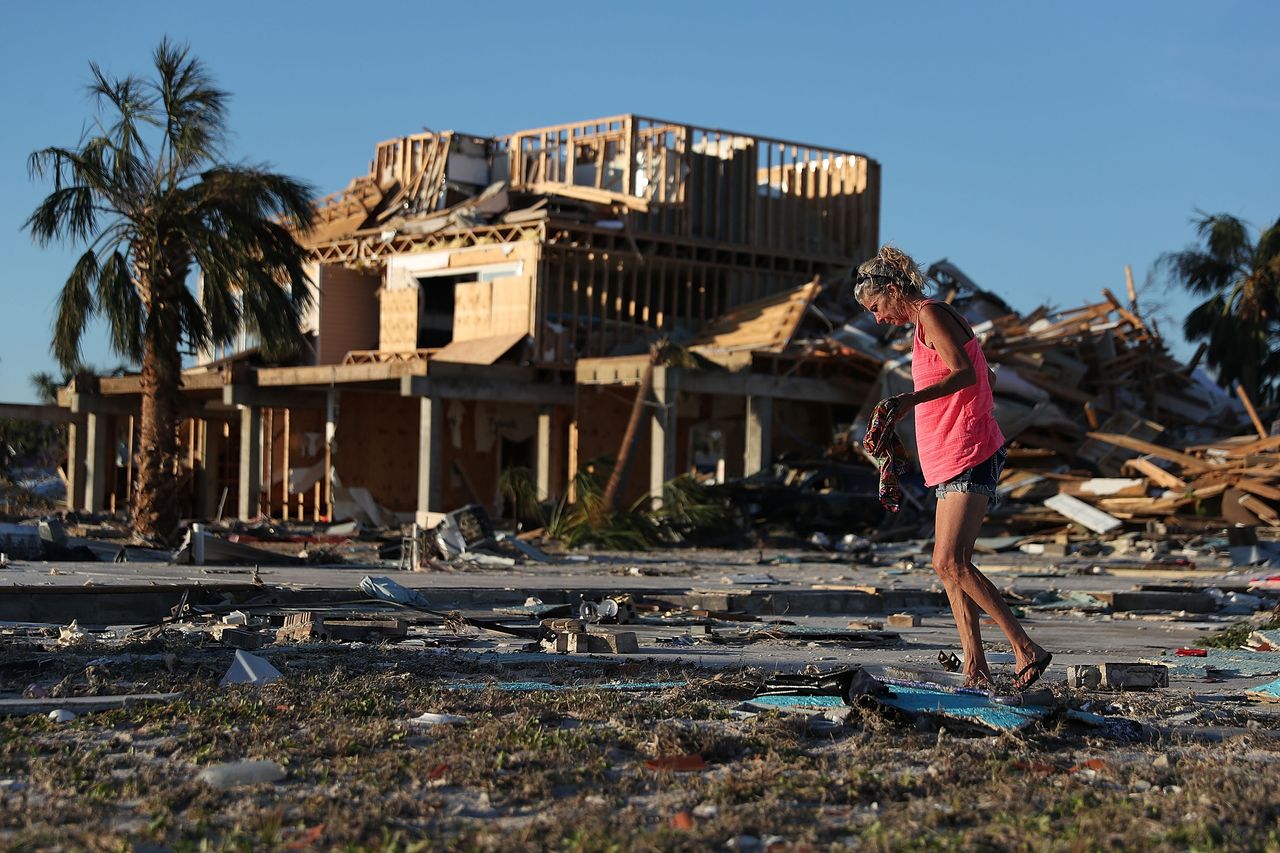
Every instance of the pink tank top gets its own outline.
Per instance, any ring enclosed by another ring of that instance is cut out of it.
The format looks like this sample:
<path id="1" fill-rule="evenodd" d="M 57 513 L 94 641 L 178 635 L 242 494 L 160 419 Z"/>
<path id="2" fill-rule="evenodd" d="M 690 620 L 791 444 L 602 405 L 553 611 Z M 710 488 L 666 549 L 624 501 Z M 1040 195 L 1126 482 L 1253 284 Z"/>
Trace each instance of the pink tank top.
<path id="1" fill-rule="evenodd" d="M 988 364 L 976 335 L 964 344 L 964 349 L 972 362 L 976 375 L 976 383 L 953 394 L 917 405 L 914 409 L 916 442 L 920 465 L 926 484 L 932 486 L 947 481 L 991 456 L 1006 442 L 994 416 L 994 404 L 990 386 Z M 925 345 L 918 323 L 914 338 L 912 366 L 914 389 L 919 391 L 938 382 L 948 375 L 949 369 L 939 354 Z M 962 320 L 948 305 L 946 309 Z M 938 303 L 930 298 L 924 304 Z"/>

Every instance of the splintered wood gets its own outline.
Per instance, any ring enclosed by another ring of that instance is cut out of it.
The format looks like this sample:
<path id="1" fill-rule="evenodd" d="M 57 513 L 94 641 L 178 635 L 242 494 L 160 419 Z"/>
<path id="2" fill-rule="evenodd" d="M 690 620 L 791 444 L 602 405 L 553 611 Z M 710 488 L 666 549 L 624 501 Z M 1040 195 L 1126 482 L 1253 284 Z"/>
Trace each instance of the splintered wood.
<path id="1" fill-rule="evenodd" d="M 1192 376 L 1193 365 L 1181 365 L 1168 355 L 1155 326 L 1138 315 L 1135 298 L 1125 305 L 1105 289 L 1103 301 L 1052 314 L 1042 309 L 1025 318 L 1012 313 L 992 320 L 983 347 L 995 369 L 1010 372 L 996 382 L 997 414 L 1011 442 L 1009 461 L 1000 483 L 1001 494 L 1031 505 L 1004 517 L 1017 533 L 1074 524 L 1078 530 L 1103 534 L 1152 521 L 1203 528 L 1206 524 L 1280 525 L 1280 436 L 1271 436 L 1248 396 L 1240 394 L 1244 413 L 1228 393 L 1209 390 Z M 1176 441 L 1178 435 L 1215 436 L 1195 443 Z"/>

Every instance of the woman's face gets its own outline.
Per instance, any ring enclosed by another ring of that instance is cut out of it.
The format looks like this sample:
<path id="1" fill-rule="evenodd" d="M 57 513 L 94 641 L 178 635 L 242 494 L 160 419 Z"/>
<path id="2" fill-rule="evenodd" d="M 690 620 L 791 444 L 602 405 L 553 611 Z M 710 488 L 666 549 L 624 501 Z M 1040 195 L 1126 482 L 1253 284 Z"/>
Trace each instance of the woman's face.
<path id="1" fill-rule="evenodd" d="M 905 300 L 901 296 L 899 288 L 891 283 L 877 295 L 867 297 L 862 302 L 863 307 L 872 314 L 878 324 L 904 325 L 914 321 L 914 316 Z"/>

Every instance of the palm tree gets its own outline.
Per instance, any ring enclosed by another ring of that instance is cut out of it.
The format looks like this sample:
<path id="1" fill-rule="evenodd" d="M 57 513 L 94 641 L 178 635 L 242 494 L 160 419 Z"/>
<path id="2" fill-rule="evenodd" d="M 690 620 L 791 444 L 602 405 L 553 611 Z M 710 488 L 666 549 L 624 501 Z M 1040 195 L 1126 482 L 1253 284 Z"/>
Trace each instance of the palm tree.
<path id="1" fill-rule="evenodd" d="M 1255 402 L 1263 405 L 1276 399 L 1280 377 L 1280 245 L 1280 219 L 1253 241 L 1245 222 L 1229 214 L 1201 215 L 1196 223 L 1201 245 L 1162 255 L 1158 262 L 1174 283 L 1205 299 L 1188 314 L 1183 327 L 1188 340 L 1205 342 L 1206 361 L 1216 371 L 1219 384 L 1226 388 L 1236 381 Z"/>
<path id="2" fill-rule="evenodd" d="M 85 323 L 97 313 L 106 318 L 113 350 L 141 367 L 142 402 L 133 519 L 134 531 L 149 538 L 167 538 L 176 530 L 177 416 L 183 351 L 231 342 L 242 326 L 257 334 L 268 357 L 286 355 L 302 346 L 299 318 L 311 299 L 304 251 L 292 236 L 310 227 L 314 194 L 309 186 L 260 166 L 229 164 L 220 159 L 226 132 L 226 93 L 216 88 L 202 64 L 184 47 L 164 39 L 153 53 L 155 77 L 110 78 L 94 63 L 89 87 L 97 112 L 75 148 L 50 147 L 33 152 L 28 163 L 34 179 L 52 178 L 53 188 L 24 224 L 40 246 L 61 240 L 85 247 L 59 295 L 51 349 L 64 370 L 76 364 Z M 200 297 L 187 281 L 197 266 L 203 282 Z"/>

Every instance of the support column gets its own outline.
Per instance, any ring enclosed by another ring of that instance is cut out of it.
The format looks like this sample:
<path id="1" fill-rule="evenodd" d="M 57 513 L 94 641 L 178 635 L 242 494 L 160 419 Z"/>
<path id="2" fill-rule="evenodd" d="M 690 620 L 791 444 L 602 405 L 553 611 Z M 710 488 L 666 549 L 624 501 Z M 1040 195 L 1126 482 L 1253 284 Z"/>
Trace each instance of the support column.
<path id="1" fill-rule="evenodd" d="M 333 509 L 333 490 L 332 486 L 333 458 L 333 450 L 337 424 L 338 412 L 338 400 L 336 390 L 332 387 L 326 392 L 325 413 L 324 452 L 323 495 L 326 513 L 332 521 Z"/>
<path id="2" fill-rule="evenodd" d="M 109 419 L 113 416 L 105 413 L 89 412 L 86 416 L 84 498 L 83 508 L 89 513 L 98 513 L 104 511 L 109 477 L 113 472 L 114 462 L 108 446 Z"/>
<path id="3" fill-rule="evenodd" d="M 67 481 L 66 506 L 69 511 L 77 511 L 85 506 L 86 454 L 87 424 L 68 423 L 67 442 L 67 464 L 66 471 Z"/>
<path id="4" fill-rule="evenodd" d="M 746 401 L 745 444 L 744 461 L 744 476 L 749 476 L 762 470 L 768 465 L 772 457 L 773 407 L 773 397 L 747 396 Z"/>
<path id="5" fill-rule="evenodd" d="M 537 498 L 541 501 L 545 501 L 552 497 L 553 447 L 553 419 L 554 411 L 549 407 L 539 408 L 537 416 L 536 479 Z"/>
<path id="6" fill-rule="evenodd" d="M 443 512 L 443 490 L 445 474 L 443 462 L 443 448 L 446 438 L 444 420 L 444 400 L 423 395 L 420 399 L 417 520 L 420 525 L 430 526 L 432 522 L 430 514 Z"/>
<path id="7" fill-rule="evenodd" d="M 240 410 L 240 442 L 238 516 L 241 520 L 249 520 L 259 515 L 262 472 L 262 428 L 261 408 L 256 405 L 241 405 Z"/>
<path id="8" fill-rule="evenodd" d="M 220 481 L 220 473 L 222 469 L 222 459 L 225 449 L 224 422 L 220 420 L 205 420 L 204 425 L 204 445 L 202 451 L 202 470 L 197 493 L 199 502 L 197 513 L 200 518 L 213 519 L 217 516 L 222 500 L 222 489 L 223 485 Z"/>
<path id="9" fill-rule="evenodd" d="M 677 396 L 676 375 L 664 366 L 654 366 L 652 392 L 655 403 L 651 421 L 651 438 L 649 492 L 655 506 L 661 503 L 663 485 L 676 476 Z"/>

